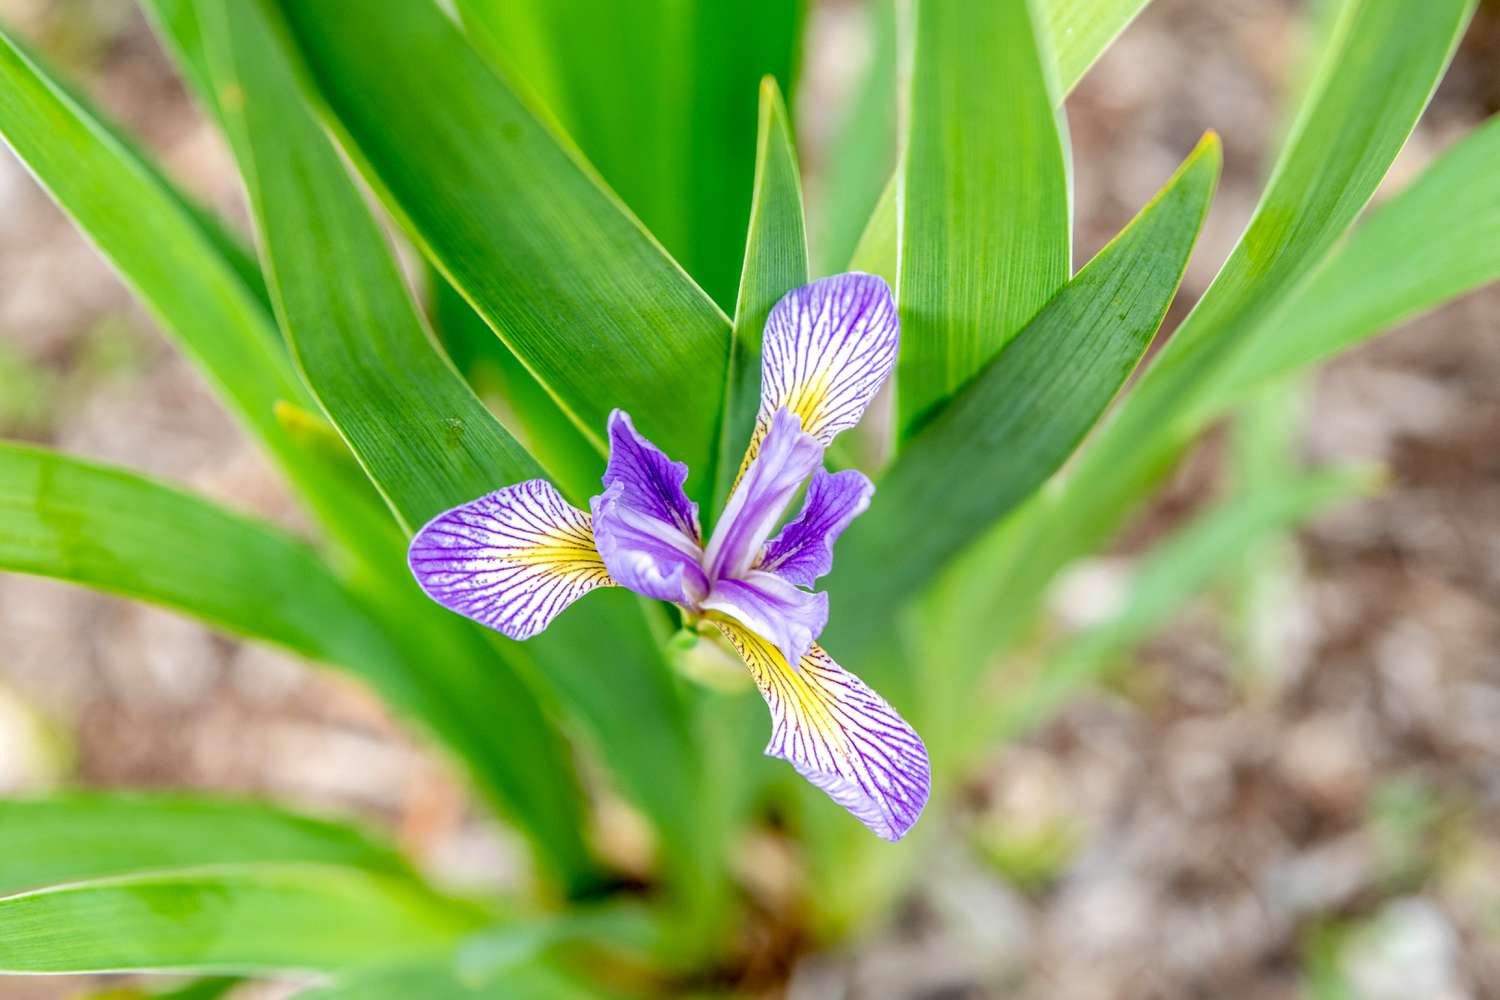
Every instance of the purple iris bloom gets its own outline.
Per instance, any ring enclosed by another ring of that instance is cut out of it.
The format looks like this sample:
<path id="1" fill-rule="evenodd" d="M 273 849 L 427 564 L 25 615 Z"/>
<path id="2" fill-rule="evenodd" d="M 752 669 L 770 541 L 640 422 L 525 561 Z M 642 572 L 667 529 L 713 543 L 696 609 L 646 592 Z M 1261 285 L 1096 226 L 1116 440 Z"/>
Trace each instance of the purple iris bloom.
<path id="1" fill-rule="evenodd" d="M 756 426 L 732 494 L 705 544 L 697 507 L 682 490 L 689 472 L 639 433 L 626 413 L 615 409 L 608 422 L 610 452 L 601 492 L 590 500 L 590 513 L 571 507 L 545 479 L 517 483 L 441 514 L 425 526 L 411 542 L 409 560 L 414 576 L 434 601 L 518 640 L 534 636 L 575 600 L 596 587 L 615 585 L 680 606 L 688 622 L 717 628 L 744 659 L 773 716 L 767 753 L 784 759 L 882 838 L 899 840 L 919 817 L 930 791 L 928 754 L 920 738 L 886 701 L 832 660 L 816 642 L 828 618 L 828 596 L 809 589 L 831 568 L 833 542 L 868 505 L 875 488 L 866 476 L 853 469 L 830 474 L 822 468 L 824 451 L 838 433 L 854 426 L 895 365 L 900 325 L 889 287 L 877 276 L 848 272 L 792 290 L 772 309 L 763 335 L 761 399 Z M 802 511 L 772 536 L 804 483 L 808 484 Z"/>

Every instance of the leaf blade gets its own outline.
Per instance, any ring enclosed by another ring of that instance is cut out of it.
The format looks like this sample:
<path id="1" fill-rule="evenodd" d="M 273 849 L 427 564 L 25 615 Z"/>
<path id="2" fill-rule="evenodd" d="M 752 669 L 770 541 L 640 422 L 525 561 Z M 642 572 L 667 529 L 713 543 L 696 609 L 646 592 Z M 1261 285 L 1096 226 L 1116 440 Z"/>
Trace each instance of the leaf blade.
<path id="1" fill-rule="evenodd" d="M 577 856 L 567 854 L 575 820 L 549 766 L 519 766 L 511 757 L 512 746 L 497 736 L 497 723 L 543 748 L 551 732 L 508 701 L 492 702 L 473 693 L 495 690 L 495 657 L 463 631 L 427 630 L 408 607 L 422 596 L 409 579 L 404 590 L 352 590 L 336 578 L 308 547 L 276 530 L 132 473 L 21 445 L 0 444 L 0 568 L 47 576 L 170 607 L 237 635 L 278 645 L 304 656 L 348 669 L 457 749 L 485 792 L 503 804 L 536 803 L 528 814 L 551 840 L 544 855 L 580 883 L 594 875 L 581 844 L 573 843 Z M 391 605 L 405 594 L 406 610 Z"/>
<path id="2" fill-rule="evenodd" d="M 898 296 L 904 337 L 896 375 L 900 434 L 909 437 L 1012 338 L 1070 275 L 1070 239 L 1066 141 L 1047 60 L 1026 1 L 1008 0 L 983 5 L 927 4 L 918 5 L 910 119 L 899 198 L 902 217 Z"/>
<path id="3" fill-rule="evenodd" d="M 334 151 L 303 104 L 292 72 L 274 43 L 271 25 L 252 4 L 203 3 L 205 34 L 220 87 L 234 86 L 241 97 L 228 117 L 263 239 L 271 288 L 290 340 L 319 399 L 409 531 L 442 511 L 506 484 L 541 477 L 544 471 L 504 430 L 437 350 L 402 282 L 396 263 Z M 681 706 L 639 613 L 623 595 L 594 595 L 536 641 L 522 646 L 494 638 L 507 652 L 501 660 L 475 642 L 470 684 L 455 691 L 479 713 L 487 706 L 505 706 L 511 721 L 487 738 L 496 785 L 507 793 L 510 814 L 531 830 L 533 843 L 563 877 L 581 888 L 592 878 L 581 831 L 585 825 L 581 796 L 566 748 L 539 704 L 535 684 L 562 694 L 566 707 L 582 716 L 633 794 L 646 794 L 660 821 L 685 824 L 681 816 L 661 814 L 667 802 L 684 807 L 658 776 L 689 768 Z M 679 746 L 669 753 L 670 739 L 621 739 L 627 709 L 641 712 L 631 722 L 679 735 Z M 602 680 L 590 666 L 602 636 L 611 643 L 616 669 Z M 432 607 L 409 587 L 410 597 L 471 635 L 476 630 Z M 658 754 L 647 766 L 632 749 L 644 745 Z M 510 665 L 534 657 L 544 670 Z M 404 563 L 387 570 L 408 577 Z M 316 213 L 319 226 L 304 223 Z"/>
<path id="4" fill-rule="evenodd" d="M 1257 324 L 1274 316 L 1274 309 L 1346 228 L 1391 163 L 1438 82 L 1472 10 L 1470 0 L 1449 0 L 1426 6 L 1405 26 L 1395 23 L 1396 9 L 1370 0 L 1347 0 L 1338 27 L 1253 221 L 1225 267 L 1156 364 L 1151 366 L 1074 467 L 1061 491 L 1031 504 L 1023 516 L 968 557 L 953 590 L 966 608 L 955 616 L 954 633 L 968 632 L 976 644 L 975 654 L 962 658 L 979 670 L 978 645 L 1014 642 L 1037 607 L 1048 582 L 1066 563 L 1104 543 L 1174 464 L 1211 410 L 1203 405 L 1223 382 L 1241 343 L 1253 343 Z M 962 627 L 962 621 L 986 621 L 986 640 Z"/>
<path id="5" fill-rule="evenodd" d="M 541 477 L 543 470 L 500 425 L 436 349 L 389 246 L 312 115 L 304 107 L 291 68 L 281 61 L 268 25 L 250 4 L 228 9 L 212 1 L 198 4 L 208 54 L 218 91 L 239 88 L 224 118 L 249 192 L 277 315 L 309 386 L 408 534 L 460 500 L 472 499 L 497 487 L 497 474 L 512 481 Z"/>
<path id="6" fill-rule="evenodd" d="M 84 792 L 0 801 L 0 896 L 24 889 L 124 874 L 142 870 L 244 862 L 300 862 L 334 864 L 413 878 L 410 868 L 393 850 L 355 827 L 296 813 L 258 802 L 184 795 Z"/>
<path id="7" fill-rule="evenodd" d="M 544 475 L 543 470 L 509 435 L 441 356 L 403 286 L 393 257 L 335 153 L 302 102 L 292 70 L 273 41 L 272 26 L 253 5 L 204 0 L 205 31 L 221 86 L 235 86 L 241 98 L 231 120 L 267 253 L 267 272 L 290 340 L 326 410 L 409 528 L 500 486 Z M 643 805 L 671 843 L 670 864 L 697 865 L 715 846 L 696 834 L 696 808 L 689 791 L 697 775 L 684 705 L 636 600 L 626 593 L 595 593 L 525 645 L 494 637 L 508 655 L 537 663 L 522 676 L 508 677 L 492 655 L 479 657 L 478 676 L 490 676 L 490 688 L 471 691 L 480 705 L 503 705 L 525 715 L 489 741 L 498 749 L 510 748 L 517 760 L 505 767 L 507 787 L 526 790 L 526 799 L 511 803 L 546 817 L 534 840 L 568 870 L 585 854 L 581 832 L 585 823 L 567 753 L 536 703 L 533 683 L 557 698 L 583 725 L 627 793 Z M 454 420 L 463 425 L 463 442 L 448 440 Z M 542 811 L 547 799 L 567 804 Z M 405 564 L 388 570 L 409 577 Z"/>
<path id="8" fill-rule="evenodd" d="M 604 1000 L 615 995 L 597 982 L 590 982 L 541 961 L 518 961 L 495 973 L 477 976 L 464 969 L 460 960 L 435 962 L 357 971 L 342 977 L 330 985 L 299 994 L 305 1000 L 403 1000 L 417 996 L 430 1000 L 475 1000 L 486 997 L 507 1000 Z"/>
<path id="9" fill-rule="evenodd" d="M 726 499 L 754 427 L 760 396 L 762 332 L 771 309 L 787 292 L 808 282 L 808 254 L 799 169 L 784 102 L 774 80 L 768 77 L 762 82 L 756 158 L 755 188 L 733 327 L 730 367 L 726 389 L 714 508 L 719 510 Z"/>
<path id="10" fill-rule="evenodd" d="M 626 6 L 609 0 L 543 0 L 525 5 L 496 0 L 463 0 L 457 6 L 470 36 L 516 80 L 531 85 L 604 179 L 699 284 L 727 310 L 733 303 L 752 185 L 757 84 L 769 74 L 787 94 L 793 86 L 805 4 L 800 0 L 740 4 L 701 0 L 639 0 Z"/>
<path id="11" fill-rule="evenodd" d="M 384 194 L 429 256 L 594 442 L 601 442 L 607 414 L 616 405 L 630 411 L 641 431 L 698 474 L 693 487 L 700 496 L 708 491 L 716 442 L 713 435 L 727 363 L 729 322 L 715 305 L 477 55 L 435 6 L 425 3 L 365 5 L 339 0 L 279 4 L 319 90 Z"/>
<path id="12" fill-rule="evenodd" d="M 340 663 L 373 640 L 359 602 L 326 569 L 310 548 L 276 530 L 169 487 L 129 472 L 14 443 L 0 443 L 0 565 L 9 571 L 49 576 L 174 608 L 238 635 L 270 642 L 306 656 Z"/>
<path id="13" fill-rule="evenodd" d="M 390 529 L 361 494 L 351 492 L 322 464 L 309 458 L 275 418 L 276 403 L 310 404 L 257 297 L 239 266 L 222 252 L 222 241 L 204 227 L 204 221 L 116 131 L 101 121 L 29 57 L 18 43 L 0 30 L 0 132 L 15 153 L 151 311 L 218 392 L 243 426 L 266 447 L 331 533 L 355 552 Z"/>
<path id="14" fill-rule="evenodd" d="M 1070 92 L 1097 59 L 1146 6 L 1149 0 L 1045 0 L 1041 18 L 1045 23 L 1064 93 Z"/>
<path id="15" fill-rule="evenodd" d="M 10 973 L 69 973 L 150 969 L 219 972 L 337 969 L 441 953 L 484 923 L 483 915 L 467 906 L 441 897 L 413 881 L 337 866 L 267 866 L 245 865 L 115 877 L 0 898 L 0 970 Z"/>
<path id="16" fill-rule="evenodd" d="M 880 627 L 911 594 L 919 591 L 964 545 L 1034 492 L 1064 461 L 1124 383 L 1155 334 L 1180 281 L 1216 184 L 1221 160 L 1218 139 L 1210 133 L 1133 222 L 1051 300 L 999 356 L 920 434 L 908 442 L 879 484 L 871 509 L 847 529 L 827 587 L 834 607 L 829 619 L 838 639 L 860 648 L 883 633 Z"/>
<path id="17" fill-rule="evenodd" d="M 844 112 L 828 148 L 813 250 L 819 276 L 838 272 L 854 257 L 860 240 L 894 173 L 898 140 L 898 44 L 897 17 L 894 0 L 875 0 L 864 7 L 870 26 L 872 51 L 857 89 Z M 889 275 L 879 272 L 895 288 L 894 268 Z M 889 230 L 894 237 L 894 222 Z"/>
<path id="18" fill-rule="evenodd" d="M 1500 175 L 1492 167 L 1500 158 L 1500 117 L 1493 117 L 1455 145 L 1388 202 L 1375 207 L 1320 268 L 1255 334 L 1255 340 L 1219 396 L 1228 400 L 1257 383 L 1330 356 L 1366 338 L 1500 277 Z M 1442 240 L 1429 240 L 1431 233 L 1443 233 Z M 1413 246 L 1423 246 L 1423 253 L 1411 253 Z"/>

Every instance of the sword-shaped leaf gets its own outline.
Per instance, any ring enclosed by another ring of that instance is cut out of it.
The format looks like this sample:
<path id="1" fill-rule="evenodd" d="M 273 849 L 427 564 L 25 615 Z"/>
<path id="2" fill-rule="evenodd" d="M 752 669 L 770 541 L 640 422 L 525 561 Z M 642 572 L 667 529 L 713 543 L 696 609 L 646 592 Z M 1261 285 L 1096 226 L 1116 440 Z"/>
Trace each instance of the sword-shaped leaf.
<path id="1" fill-rule="evenodd" d="M 503 486 L 546 475 L 465 385 L 436 347 L 404 285 L 396 261 L 334 150 L 303 102 L 292 70 L 257 4 L 200 0 L 204 33 L 220 88 L 233 87 L 238 100 L 225 111 L 264 244 L 267 274 L 285 329 L 314 392 L 408 529 L 417 528 L 437 514 Z M 497 638 L 511 654 L 536 657 L 536 681 L 560 695 L 564 707 L 580 718 L 629 793 L 642 802 L 671 839 L 680 860 L 712 846 L 692 836 L 694 766 L 684 708 L 636 602 L 624 592 L 602 592 L 571 609 L 547 633 L 521 646 Z M 555 772 L 560 793 L 569 787 L 567 754 L 528 742 L 519 734 L 505 735 L 522 766 Z M 517 678 L 510 693 L 482 696 L 478 709 L 500 697 L 526 705 L 526 687 Z M 503 664 L 493 661 L 489 669 L 499 676 Z M 388 572 L 407 575 L 404 562 Z M 582 836 L 576 828 L 564 841 Z"/>
<path id="2" fill-rule="evenodd" d="M 805 0 L 757 0 L 751 3 L 716 0 L 565 0 L 462 0 L 456 5 L 472 38 L 519 82 L 531 86 L 604 179 L 697 282 L 728 310 L 733 301 L 751 198 L 758 82 L 769 74 L 785 90 L 795 81 Z"/>
<path id="3" fill-rule="evenodd" d="M 609 192 L 566 142 L 542 123 L 433 2 L 366 3 L 361 0 L 283 0 L 279 5 L 319 92 L 350 143 L 350 151 L 426 253 L 594 441 L 602 443 L 607 414 L 616 406 L 630 412 L 641 431 L 698 474 L 690 488 L 702 499 L 711 491 L 718 415 L 727 363 L 730 325 L 724 315 Z"/>
<path id="4" fill-rule="evenodd" d="M 714 510 L 722 507 L 754 428 L 760 400 L 762 332 L 771 308 L 790 290 L 808 282 L 808 258 L 799 170 L 786 109 L 774 80 L 768 77 L 762 83 L 754 195 L 735 315 L 729 378 L 727 384 Z"/>
<path id="5" fill-rule="evenodd" d="M 918 4 L 910 118 L 900 192 L 901 232 L 899 303 L 903 327 L 897 390 L 901 436 L 912 434 L 1005 346 L 1070 276 L 1070 222 L 1066 138 L 1047 52 L 1032 17 L 1030 0 L 996 0 L 986 3 L 926 3 Z"/>
<path id="6" fill-rule="evenodd" d="M 290 812 L 265 803 L 187 795 L 104 792 L 85 792 L 0 801 L 0 896 L 27 889 L 149 870 L 227 863 L 266 862 L 326 863 L 410 877 L 410 869 L 394 851 L 353 826 Z"/>
<path id="7" fill-rule="evenodd" d="M 856 662 L 844 644 L 879 639 L 896 608 L 930 582 L 947 560 L 1038 489 L 1062 464 L 1113 399 L 1146 350 L 1174 296 L 1215 187 L 1221 160 L 1219 141 L 1210 134 L 1163 189 L 1121 233 L 1067 284 L 1002 352 L 922 432 L 908 442 L 880 482 L 871 509 L 846 530 L 827 589 L 834 604 L 824 641 Z"/>
<path id="8" fill-rule="evenodd" d="M 1042 497 L 969 556 L 954 586 L 953 642 L 965 650 L 955 657 L 956 669 L 980 671 L 985 660 L 979 649 L 1013 641 L 1035 612 L 1052 576 L 1068 562 L 1104 543 L 1169 470 L 1213 410 L 1212 402 L 1230 383 L 1236 366 L 1250 362 L 1263 324 L 1271 321 L 1342 235 L 1374 191 L 1427 104 L 1473 11 L 1473 0 L 1446 0 L 1410 7 L 1373 0 L 1346 0 L 1327 50 L 1252 221 L 1229 260 L 1188 319 L 1091 444 L 1056 494 Z"/>
<path id="9" fill-rule="evenodd" d="M 65 973 L 139 970 L 238 972 L 343 969 L 441 954 L 487 922 L 482 910 L 441 896 L 411 879 L 350 868 L 321 865 L 234 865 L 135 875 L 75 883 L 0 899 L 0 973 Z"/>

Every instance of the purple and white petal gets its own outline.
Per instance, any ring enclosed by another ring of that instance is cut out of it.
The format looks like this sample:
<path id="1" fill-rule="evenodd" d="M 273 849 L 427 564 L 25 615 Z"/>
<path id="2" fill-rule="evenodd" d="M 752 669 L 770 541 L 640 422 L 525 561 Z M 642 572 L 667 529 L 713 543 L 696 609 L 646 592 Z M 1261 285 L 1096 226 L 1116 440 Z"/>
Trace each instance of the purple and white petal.
<path id="1" fill-rule="evenodd" d="M 595 543 L 604 565 L 615 582 L 643 596 L 692 606 L 708 592 L 708 580 L 700 564 L 701 549 L 694 540 L 671 525 L 645 514 L 623 502 L 624 488 L 616 482 L 603 494 L 591 498 Z"/>
<path id="2" fill-rule="evenodd" d="M 672 461 L 656 446 L 637 431 L 627 412 L 616 408 L 610 414 L 608 426 L 610 449 L 608 462 L 602 481 L 606 491 L 617 485 L 621 487 L 620 503 L 627 508 L 670 525 L 696 542 L 701 540 L 698 506 L 689 500 L 683 488 L 689 473 L 686 463 Z"/>
<path id="3" fill-rule="evenodd" d="M 852 520 L 867 509 L 875 488 L 864 474 L 856 470 L 846 470 L 831 474 L 820 468 L 816 470 L 809 486 L 802 511 L 766 547 L 757 567 L 770 571 L 797 585 L 812 587 L 817 579 L 831 570 L 833 558 L 832 545 Z"/>
<path id="4" fill-rule="evenodd" d="M 513 639 L 524 640 L 542 631 L 565 608 L 592 589 L 613 584 L 593 541 L 588 514 L 569 505 L 546 480 L 530 480 L 510 486 L 440 514 L 418 532 L 409 546 L 408 563 L 418 583 L 429 596 L 447 608 L 497 630 Z"/>
<path id="5" fill-rule="evenodd" d="M 682 488 L 688 473 L 686 464 L 671 461 L 663 452 L 636 431 L 627 413 L 616 409 L 609 421 L 610 455 L 603 481 L 606 490 L 590 500 L 595 543 L 609 573 L 617 583 L 647 597 L 692 605 L 707 592 L 707 578 L 700 565 L 701 547 L 697 505 L 688 500 Z"/>
<path id="6" fill-rule="evenodd" d="M 750 570 L 741 578 L 724 578 L 715 582 L 708 596 L 700 605 L 703 609 L 727 615 L 770 642 L 788 663 L 799 662 L 826 625 L 828 616 L 828 596 L 824 593 L 812 593 L 800 589 L 780 576 L 760 570 Z"/>
<path id="7" fill-rule="evenodd" d="M 761 399 L 756 428 L 744 463 L 752 460 L 769 429 L 772 416 L 785 406 L 802 418 L 802 428 L 826 447 L 839 432 L 854 427 L 894 367 L 899 345 L 899 317 L 889 286 L 878 276 L 851 271 L 817 281 L 788 292 L 771 311 L 763 334 Z"/>
<path id="8" fill-rule="evenodd" d="M 772 733 L 765 753 L 787 760 L 804 776 L 884 840 L 900 840 L 917 821 L 930 795 L 930 762 L 921 738 L 886 701 L 814 644 L 794 671 L 765 639 L 731 623 L 715 623 L 744 658 L 773 716 Z"/>
<path id="9" fill-rule="evenodd" d="M 799 417 L 788 409 L 775 412 L 763 446 L 735 487 L 706 547 L 704 562 L 712 581 L 726 576 L 742 577 L 758 559 L 766 540 L 807 477 L 821 465 L 824 446 L 802 430 Z"/>

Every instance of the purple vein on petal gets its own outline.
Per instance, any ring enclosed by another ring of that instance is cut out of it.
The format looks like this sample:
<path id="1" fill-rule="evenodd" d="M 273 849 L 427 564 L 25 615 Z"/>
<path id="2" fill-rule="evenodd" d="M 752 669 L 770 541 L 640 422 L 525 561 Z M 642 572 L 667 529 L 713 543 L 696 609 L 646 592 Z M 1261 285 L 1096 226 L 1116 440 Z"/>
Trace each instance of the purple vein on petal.
<path id="1" fill-rule="evenodd" d="M 874 489 L 868 477 L 856 470 L 846 470 L 831 474 L 820 468 L 816 470 L 809 486 L 802 511 L 766 547 L 757 567 L 773 572 L 800 586 L 810 587 L 833 567 L 833 543 L 856 516 L 868 508 Z"/>
<path id="2" fill-rule="evenodd" d="M 610 457 L 603 480 L 605 491 L 591 499 L 595 542 L 605 565 L 616 582 L 648 597 L 692 605 L 707 592 L 708 582 L 700 564 L 701 553 L 698 508 L 682 491 L 689 471 L 684 463 L 674 462 L 635 429 L 626 412 L 615 410 L 609 419 Z"/>
<path id="3" fill-rule="evenodd" d="M 514 639 L 527 639 L 543 630 L 566 607 L 592 589 L 613 583 L 594 545 L 588 514 L 569 505 L 546 480 L 530 480 L 510 486 L 438 515 L 418 532 L 409 546 L 408 561 L 417 582 L 428 595 L 447 608 L 497 630 Z"/>

